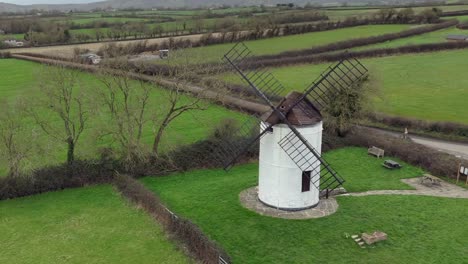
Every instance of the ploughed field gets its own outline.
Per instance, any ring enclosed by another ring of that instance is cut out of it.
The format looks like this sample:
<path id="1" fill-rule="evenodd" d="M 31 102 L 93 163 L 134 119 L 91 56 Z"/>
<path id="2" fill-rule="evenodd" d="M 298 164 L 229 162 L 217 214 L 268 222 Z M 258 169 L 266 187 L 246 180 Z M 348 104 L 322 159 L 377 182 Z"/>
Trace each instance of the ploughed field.
<path id="1" fill-rule="evenodd" d="M 2 249 L 0 256 L 0 263 L 140 263 L 192 263 L 173 243 L 169 242 L 162 228 L 146 213 L 130 205 L 108 185 L 97 186 L 53 192 L 27 197 L 13 199 L 0 202 L 0 245 Z"/>
<path id="2" fill-rule="evenodd" d="M 242 114 L 227 109 L 207 102 L 202 102 L 201 105 L 208 108 L 203 111 L 186 112 L 172 122 L 163 136 L 161 145 L 162 151 L 169 151 L 181 145 L 189 144 L 207 137 L 218 123 L 227 118 L 241 119 Z M 100 96 L 97 92 L 98 87 L 103 85 L 94 75 L 86 73 L 79 73 L 80 85 L 76 88 L 76 92 L 85 94 L 90 103 L 89 109 L 90 115 L 87 127 L 79 141 L 76 150 L 77 156 L 87 158 L 97 157 L 98 150 L 103 147 L 116 146 L 109 136 L 99 137 L 99 133 L 109 127 L 110 117 L 104 105 L 98 100 Z M 0 95 L 2 100 L 12 103 L 22 98 L 28 102 L 34 103 L 45 98 L 39 88 L 40 74 L 48 69 L 37 63 L 11 59 L 1 59 L 0 64 L 0 71 L 2 75 L 0 82 Z M 42 132 L 33 120 L 26 120 L 28 128 L 23 131 L 25 140 L 35 149 L 39 149 L 43 152 L 31 154 L 29 167 L 34 168 L 66 161 L 66 144 L 53 140 Z M 168 110 L 167 106 L 169 93 L 165 90 L 155 86 L 151 93 L 146 117 L 156 120 L 156 126 L 151 125 L 151 121 L 143 127 L 142 140 L 150 148 L 158 127 L 164 115 Z M 42 116 L 50 116 L 50 122 L 59 126 L 63 126 L 58 117 L 52 116 L 48 110 L 38 110 Z M 0 163 L 1 175 L 5 174 L 5 160 Z M 192 99 L 184 95 L 180 102 L 185 102 Z M 138 83 L 132 81 L 132 85 L 136 87 Z M 35 136 L 31 137 L 32 131 Z"/>
<path id="3" fill-rule="evenodd" d="M 361 61 L 370 71 L 370 78 L 374 79 L 379 91 L 374 96 L 373 107 L 376 111 L 391 115 L 407 117 L 432 121 L 447 121 L 468 124 L 468 110 L 467 106 L 468 90 L 468 76 L 464 73 L 468 66 L 468 50 L 455 50 L 436 52 L 362 59 Z M 271 68 L 270 70 L 287 88 L 285 93 L 292 90 L 302 91 L 322 72 L 332 63 L 313 65 L 297 65 L 285 67 Z M 240 79 L 232 74 L 226 74 L 221 77 L 231 82 L 241 83 Z"/>
<path id="4" fill-rule="evenodd" d="M 336 213 L 324 218 L 304 220 L 287 220 L 262 216 L 241 206 L 239 199 L 240 192 L 257 184 L 258 164 L 251 164 L 234 167 L 228 174 L 222 170 L 199 170 L 158 178 L 147 177 L 141 181 L 160 196 L 173 211 L 190 219 L 200 227 L 202 231 L 220 244 L 230 255 L 234 263 L 462 263 L 468 253 L 466 246 L 468 239 L 465 227 L 459 221 L 468 217 L 468 200 L 417 196 L 405 196 L 393 195 L 354 197 L 346 196 L 338 197 L 339 208 Z M 324 153 L 325 156 L 347 181 L 344 186 L 350 191 L 362 191 L 370 189 L 410 189 L 400 182 L 400 178 L 409 178 L 421 175 L 421 170 L 405 163 L 402 170 L 388 171 L 381 166 L 382 160 L 368 156 L 366 149 L 356 148 L 346 148 Z M 348 235 L 379 230 L 388 233 L 388 240 L 362 250 Z"/>

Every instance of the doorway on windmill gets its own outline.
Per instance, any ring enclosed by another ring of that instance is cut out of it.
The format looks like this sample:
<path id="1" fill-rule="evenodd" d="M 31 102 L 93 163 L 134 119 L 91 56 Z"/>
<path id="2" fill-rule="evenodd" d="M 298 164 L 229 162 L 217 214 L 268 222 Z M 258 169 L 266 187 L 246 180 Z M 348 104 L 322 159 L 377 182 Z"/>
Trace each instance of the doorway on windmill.
<path id="1" fill-rule="evenodd" d="M 302 192 L 305 192 L 310 191 L 311 179 L 311 171 L 303 171 L 302 174 Z"/>

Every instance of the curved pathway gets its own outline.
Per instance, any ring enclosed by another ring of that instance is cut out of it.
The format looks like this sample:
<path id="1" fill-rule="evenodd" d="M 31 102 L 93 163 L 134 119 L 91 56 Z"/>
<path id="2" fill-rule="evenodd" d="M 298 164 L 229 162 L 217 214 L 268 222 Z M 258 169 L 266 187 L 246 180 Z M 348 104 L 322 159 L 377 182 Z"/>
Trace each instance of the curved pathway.
<path id="1" fill-rule="evenodd" d="M 440 186 L 428 187 L 420 183 L 422 178 L 420 177 L 418 178 L 402 179 L 402 183 L 403 182 L 415 188 L 415 190 L 376 190 L 363 192 L 342 194 L 341 196 L 358 196 L 381 195 L 413 195 L 432 196 L 436 197 L 457 198 L 461 198 L 468 199 L 468 189 L 463 188 L 453 184 L 443 181 L 440 182 Z"/>
<path id="2" fill-rule="evenodd" d="M 336 212 L 339 206 L 334 196 L 333 196 L 328 199 L 321 199 L 319 203 L 316 207 L 299 211 L 287 211 L 281 210 L 267 206 L 258 200 L 258 187 L 252 187 L 243 191 L 239 195 L 239 199 L 242 206 L 261 215 L 286 219 L 308 219 L 325 217 Z M 377 195 L 414 195 L 438 197 L 453 198 L 468 199 L 468 189 L 463 188 L 453 184 L 440 180 L 440 186 L 435 186 L 429 187 L 422 184 L 421 183 L 422 176 L 417 178 L 402 179 L 403 182 L 415 188 L 415 190 L 375 190 L 363 192 L 341 194 L 336 196 L 351 196 L 355 197 Z"/>

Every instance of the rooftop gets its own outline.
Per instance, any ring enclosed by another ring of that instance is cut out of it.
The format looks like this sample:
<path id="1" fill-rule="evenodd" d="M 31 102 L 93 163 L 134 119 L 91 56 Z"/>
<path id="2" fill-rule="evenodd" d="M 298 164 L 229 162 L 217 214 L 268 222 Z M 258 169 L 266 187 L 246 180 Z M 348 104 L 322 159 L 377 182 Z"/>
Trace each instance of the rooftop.
<path id="1" fill-rule="evenodd" d="M 289 111 L 285 113 L 288 121 L 293 125 L 297 126 L 312 125 L 317 123 L 322 120 L 322 116 L 317 108 L 306 97 L 303 100 Z M 302 96 L 302 93 L 292 91 L 286 97 L 281 100 L 277 107 L 281 111 L 282 109 L 287 110 L 294 102 Z M 282 123 L 273 111 L 268 111 L 262 118 L 262 120 L 270 124 L 275 124 Z"/>

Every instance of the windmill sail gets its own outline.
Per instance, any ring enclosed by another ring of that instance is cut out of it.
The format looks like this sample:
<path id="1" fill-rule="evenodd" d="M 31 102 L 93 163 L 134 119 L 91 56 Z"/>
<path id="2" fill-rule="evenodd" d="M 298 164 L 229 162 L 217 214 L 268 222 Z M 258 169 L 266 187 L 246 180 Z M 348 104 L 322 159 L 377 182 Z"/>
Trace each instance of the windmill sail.
<path id="1" fill-rule="evenodd" d="M 322 158 L 320 154 L 298 131 L 287 119 L 287 115 L 291 110 L 297 108 L 308 116 L 310 110 L 306 101 L 311 101 L 316 108 L 321 109 L 334 100 L 327 94 L 328 89 L 340 90 L 347 89 L 366 76 L 367 70 L 360 62 L 352 58 L 347 58 L 330 67 L 313 82 L 298 98 L 277 108 L 272 102 L 285 92 L 284 86 L 270 73 L 266 70 L 255 70 L 259 67 L 249 67 L 249 57 L 252 53 L 243 42 L 236 44 L 229 52 L 224 55 L 224 60 L 229 63 L 253 90 L 272 110 L 276 118 L 277 122 L 261 127 L 262 121 L 258 118 L 254 118 L 255 122 L 248 120 L 239 131 L 239 135 L 234 138 L 220 150 L 222 159 L 226 160 L 225 167 L 229 168 L 236 160 L 242 154 L 278 122 L 288 125 L 291 131 L 278 142 L 280 146 L 302 172 L 313 172 L 314 177 L 310 179 L 316 188 L 320 190 L 332 190 L 340 186 L 345 180 Z M 252 133 L 252 131 L 259 131 L 259 133 Z"/>
<path id="2" fill-rule="evenodd" d="M 332 89 L 340 91 L 344 91 L 367 76 L 368 69 L 354 58 L 346 58 L 331 66 L 314 81 L 304 92 L 304 98 L 311 100 L 317 108 L 322 109 L 334 101 L 332 97 L 331 99 L 328 90 Z M 297 101 L 300 102 L 302 98 Z"/>
<path id="3" fill-rule="evenodd" d="M 311 178 L 311 182 L 318 190 L 332 190 L 338 187 L 344 183 L 344 179 L 335 171 L 331 167 L 312 146 L 295 131 L 293 130 L 281 139 L 278 143 L 280 146 L 294 162 L 303 172 L 312 171 L 314 175 L 319 175 L 321 177 Z"/>
<path id="4" fill-rule="evenodd" d="M 257 67 L 257 68 L 249 71 L 249 58 L 252 53 L 244 43 L 239 42 L 230 50 L 224 55 L 224 60 L 227 62 L 239 73 L 243 80 L 245 82 L 252 87 L 257 94 L 262 97 L 261 93 L 270 101 L 278 98 L 284 93 L 285 89 L 283 85 L 268 71 Z"/>
<path id="5" fill-rule="evenodd" d="M 220 139 L 220 142 L 213 151 L 218 159 L 218 163 L 222 164 L 225 170 L 229 170 L 232 166 L 238 159 L 242 155 L 257 143 L 256 142 L 274 125 L 266 125 L 257 115 L 253 115 L 246 118 L 242 124 L 231 134 L 229 138 Z"/>

